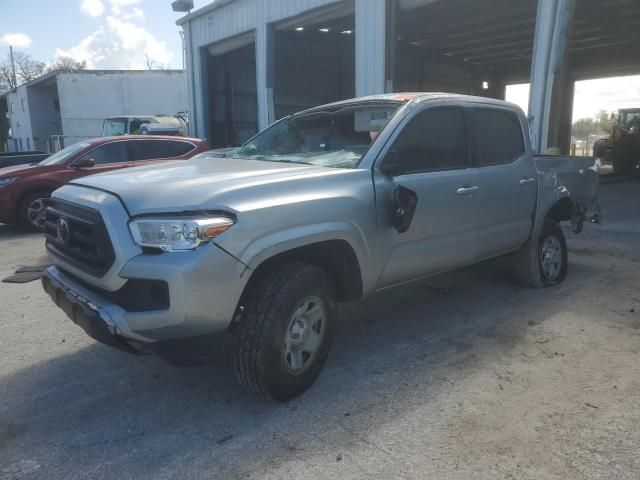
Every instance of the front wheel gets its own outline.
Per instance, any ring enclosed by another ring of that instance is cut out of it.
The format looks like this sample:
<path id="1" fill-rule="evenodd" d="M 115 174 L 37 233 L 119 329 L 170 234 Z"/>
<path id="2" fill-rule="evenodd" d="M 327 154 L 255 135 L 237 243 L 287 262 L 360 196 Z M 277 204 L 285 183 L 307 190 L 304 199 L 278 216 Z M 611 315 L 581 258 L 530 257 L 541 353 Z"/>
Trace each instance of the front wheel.
<path id="1" fill-rule="evenodd" d="M 336 324 L 336 304 L 334 286 L 328 274 L 319 267 L 302 263 L 291 263 L 276 269 L 263 276 L 248 293 L 236 335 L 235 363 L 238 380 L 245 388 L 261 397 L 285 401 L 300 394 L 310 387 L 320 372 L 328 355 Z"/>
<path id="2" fill-rule="evenodd" d="M 551 221 L 545 221 L 541 232 L 537 239 L 530 239 L 515 255 L 515 272 L 518 283 L 522 286 L 530 288 L 542 288 L 559 284 L 566 278 L 568 267 L 568 254 L 565 237 L 558 223 Z"/>
<path id="3" fill-rule="evenodd" d="M 18 209 L 18 215 L 20 223 L 25 226 L 34 231 L 44 231 L 46 209 L 45 202 L 50 196 L 50 192 L 42 191 L 40 192 L 34 192 L 27 195 L 20 202 Z"/>

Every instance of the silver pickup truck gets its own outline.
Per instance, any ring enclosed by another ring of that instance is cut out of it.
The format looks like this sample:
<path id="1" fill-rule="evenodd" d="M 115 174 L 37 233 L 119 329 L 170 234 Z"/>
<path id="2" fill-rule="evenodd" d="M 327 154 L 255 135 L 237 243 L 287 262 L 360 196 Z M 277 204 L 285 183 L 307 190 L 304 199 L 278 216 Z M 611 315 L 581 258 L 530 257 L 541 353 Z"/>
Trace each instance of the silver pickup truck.
<path id="1" fill-rule="evenodd" d="M 526 118 L 518 107 L 501 101 L 448 94 L 403 94 L 367 97 L 318 107 L 282 119 L 237 149 L 224 153 L 208 152 L 193 159 L 86 177 L 54 191 L 46 213 L 46 247 L 55 264 L 42 279 L 44 288 L 61 308 L 94 339 L 132 353 L 153 352 L 177 365 L 218 332 L 229 332 L 235 337 L 237 376 L 243 385 L 260 396 L 286 401 L 312 385 L 325 362 L 337 323 L 336 306 L 397 285 L 500 256 L 512 255 L 517 282 L 527 287 L 539 288 L 559 284 L 567 274 L 567 247 L 559 222 L 569 221 L 577 233 L 585 220 L 597 220 L 598 163 L 594 158 L 540 157 L 532 155 Z"/>

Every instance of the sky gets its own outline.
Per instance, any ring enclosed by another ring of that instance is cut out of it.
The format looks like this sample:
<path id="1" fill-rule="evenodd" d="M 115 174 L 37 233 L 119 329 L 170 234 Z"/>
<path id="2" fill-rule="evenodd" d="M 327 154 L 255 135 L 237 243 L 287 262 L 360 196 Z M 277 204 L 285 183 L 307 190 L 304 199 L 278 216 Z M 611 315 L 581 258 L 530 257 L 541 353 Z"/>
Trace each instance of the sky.
<path id="1" fill-rule="evenodd" d="M 584 118 L 592 118 L 600 111 L 615 112 L 622 108 L 640 108 L 640 76 L 626 76 L 582 81 L 576 82 L 574 100 L 573 121 Z M 517 104 L 527 111 L 529 98 L 529 84 L 520 84 L 507 86 L 507 100 Z"/>
<path id="2" fill-rule="evenodd" d="M 180 29 L 174 22 L 184 14 L 174 13 L 171 8 L 171 0 L 0 0 L 0 52 L 11 44 L 17 50 L 30 54 L 33 58 L 49 63 L 57 56 L 63 55 L 86 61 L 89 69 L 145 69 L 147 55 L 156 67 L 182 68 Z M 640 106 L 640 76 L 577 82 L 574 105 L 574 120 L 595 116 L 601 110 L 616 111 L 620 108 Z M 529 85 L 515 85 L 507 88 L 507 99 L 522 106 L 527 111 Z M 212 0 L 194 0 L 196 10 Z"/>
<path id="3" fill-rule="evenodd" d="M 12 44 L 15 50 L 22 51 L 39 60 L 49 63 L 58 55 L 67 55 L 86 62 L 89 69 L 145 69 L 146 53 L 156 66 L 171 68 L 182 68 L 180 28 L 174 22 L 184 14 L 172 12 L 170 0 L 0 0 L 0 52 Z M 205 5 L 209 0 L 195 0 L 195 9 Z"/>

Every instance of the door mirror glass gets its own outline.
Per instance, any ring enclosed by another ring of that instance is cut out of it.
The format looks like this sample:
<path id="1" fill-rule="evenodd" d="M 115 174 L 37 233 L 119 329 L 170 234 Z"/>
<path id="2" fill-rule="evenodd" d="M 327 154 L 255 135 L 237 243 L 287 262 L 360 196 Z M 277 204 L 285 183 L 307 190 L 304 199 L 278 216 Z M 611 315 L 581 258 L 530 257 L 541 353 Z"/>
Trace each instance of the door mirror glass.
<path id="1" fill-rule="evenodd" d="M 74 162 L 73 166 L 78 169 L 89 168 L 94 167 L 96 162 L 92 159 L 81 159 Z"/>
<path id="2" fill-rule="evenodd" d="M 394 210 L 392 222 L 395 229 L 401 234 L 408 231 L 412 222 L 416 209 L 418 201 L 417 195 L 414 191 L 402 186 L 397 186 L 393 193 L 394 199 Z"/>

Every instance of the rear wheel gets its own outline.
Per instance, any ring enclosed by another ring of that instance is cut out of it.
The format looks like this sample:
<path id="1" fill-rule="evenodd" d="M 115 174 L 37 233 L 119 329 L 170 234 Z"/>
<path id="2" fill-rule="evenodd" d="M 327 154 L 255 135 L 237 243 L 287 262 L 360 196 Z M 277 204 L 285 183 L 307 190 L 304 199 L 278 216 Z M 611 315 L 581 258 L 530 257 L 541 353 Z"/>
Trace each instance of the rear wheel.
<path id="1" fill-rule="evenodd" d="M 283 266 L 267 274 L 253 286 L 247 297 L 236 337 L 236 372 L 239 382 L 251 392 L 262 397 L 285 401 L 300 394 L 310 387 L 320 372 L 328 355 L 336 323 L 336 303 L 333 283 L 325 271 L 315 266 L 302 263 L 291 263 Z"/>
<path id="2" fill-rule="evenodd" d="M 623 174 L 632 172 L 638 164 L 640 160 L 640 150 L 637 144 L 639 139 L 634 135 L 624 135 L 615 145 L 612 154 L 612 163 L 614 172 Z"/>
<path id="3" fill-rule="evenodd" d="M 521 286 L 532 288 L 543 288 L 561 283 L 566 277 L 568 269 L 568 255 L 565 237 L 558 223 L 551 221 L 545 221 L 542 231 L 538 238 L 529 240 L 515 255 L 515 267 L 516 279 Z"/>
<path id="4" fill-rule="evenodd" d="M 45 202 L 50 196 L 50 192 L 44 191 L 40 191 L 27 194 L 21 201 L 18 208 L 18 216 L 21 224 L 35 231 L 43 231 L 45 224 Z"/>

